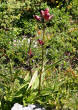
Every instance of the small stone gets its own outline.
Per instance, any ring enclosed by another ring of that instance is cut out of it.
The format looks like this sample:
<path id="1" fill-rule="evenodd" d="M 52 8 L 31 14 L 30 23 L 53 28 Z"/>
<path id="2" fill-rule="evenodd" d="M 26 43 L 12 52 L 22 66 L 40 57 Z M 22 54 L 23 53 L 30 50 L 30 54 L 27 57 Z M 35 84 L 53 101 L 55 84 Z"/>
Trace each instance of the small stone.
<path id="1" fill-rule="evenodd" d="M 23 107 L 23 109 L 21 110 L 34 110 L 28 107 Z"/>
<path id="2" fill-rule="evenodd" d="M 41 108 L 41 107 L 33 104 L 29 104 L 27 107 L 23 107 L 23 106 L 17 103 L 15 103 L 13 107 L 12 106 L 11 110 L 45 110 L 45 108 Z"/>
<path id="3" fill-rule="evenodd" d="M 34 109 L 36 106 L 37 105 L 29 104 L 28 107 L 32 109 Z"/>
<path id="4" fill-rule="evenodd" d="M 22 110 L 23 108 L 23 106 L 17 103 L 15 103 L 13 107 L 12 106 L 11 110 Z"/>

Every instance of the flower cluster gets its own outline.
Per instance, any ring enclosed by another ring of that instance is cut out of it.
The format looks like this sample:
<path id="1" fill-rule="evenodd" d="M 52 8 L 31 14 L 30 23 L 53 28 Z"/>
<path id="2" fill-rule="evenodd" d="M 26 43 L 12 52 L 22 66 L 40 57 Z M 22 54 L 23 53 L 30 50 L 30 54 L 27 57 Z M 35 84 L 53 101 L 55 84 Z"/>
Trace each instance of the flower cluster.
<path id="1" fill-rule="evenodd" d="M 43 18 L 46 22 L 47 21 L 52 20 L 50 19 L 54 16 L 52 15 L 50 15 L 49 10 L 49 8 L 44 9 L 46 10 L 41 10 L 40 15 L 41 13 L 41 17 L 36 15 L 34 15 L 34 18 L 39 21 L 42 21 Z"/>
<path id="2" fill-rule="evenodd" d="M 44 42 L 42 40 L 38 39 L 38 41 L 40 45 L 44 45 Z"/>

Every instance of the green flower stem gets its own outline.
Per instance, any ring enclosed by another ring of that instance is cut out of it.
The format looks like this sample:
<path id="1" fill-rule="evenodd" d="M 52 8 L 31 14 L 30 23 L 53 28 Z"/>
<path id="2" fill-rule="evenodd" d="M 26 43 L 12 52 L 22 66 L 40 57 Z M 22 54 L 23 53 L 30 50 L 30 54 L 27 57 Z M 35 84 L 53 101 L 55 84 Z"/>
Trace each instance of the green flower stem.
<path id="1" fill-rule="evenodd" d="M 32 78 L 32 74 L 31 65 L 31 56 L 29 54 L 29 69 L 31 78 Z M 30 39 L 29 50 L 30 53 L 31 45 L 31 37 Z"/>
<path id="2" fill-rule="evenodd" d="M 39 95 L 41 90 L 41 85 L 42 81 L 41 81 L 43 69 L 44 63 L 44 45 L 42 45 L 42 62 L 40 74 L 39 81 Z M 45 44 L 45 24 L 43 22 L 43 38 L 42 40 Z"/>
<path id="3" fill-rule="evenodd" d="M 43 71 L 44 59 L 44 45 L 42 45 L 42 69 Z M 45 45 L 45 27 L 43 27 L 43 40 L 42 40 L 44 43 Z"/>

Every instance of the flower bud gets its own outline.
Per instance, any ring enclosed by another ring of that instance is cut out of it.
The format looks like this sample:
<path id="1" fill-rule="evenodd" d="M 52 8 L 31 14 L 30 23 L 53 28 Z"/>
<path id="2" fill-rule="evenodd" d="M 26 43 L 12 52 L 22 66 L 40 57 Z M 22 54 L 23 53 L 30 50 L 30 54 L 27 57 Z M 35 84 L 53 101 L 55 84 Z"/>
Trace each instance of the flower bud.
<path id="1" fill-rule="evenodd" d="M 33 16 L 36 20 L 41 21 L 41 17 L 37 16 L 38 15 L 33 15 Z"/>
<path id="2" fill-rule="evenodd" d="M 51 20 L 53 16 L 54 15 L 50 15 L 49 18 L 49 20 Z"/>
<path id="3" fill-rule="evenodd" d="M 42 12 L 40 12 L 42 17 L 44 17 L 45 14 L 43 10 L 40 11 Z"/>
<path id="4" fill-rule="evenodd" d="M 42 40 L 38 39 L 38 41 L 40 45 L 44 45 L 44 42 Z"/>
<path id="5" fill-rule="evenodd" d="M 49 8 L 47 8 L 46 7 L 45 12 L 49 13 Z"/>

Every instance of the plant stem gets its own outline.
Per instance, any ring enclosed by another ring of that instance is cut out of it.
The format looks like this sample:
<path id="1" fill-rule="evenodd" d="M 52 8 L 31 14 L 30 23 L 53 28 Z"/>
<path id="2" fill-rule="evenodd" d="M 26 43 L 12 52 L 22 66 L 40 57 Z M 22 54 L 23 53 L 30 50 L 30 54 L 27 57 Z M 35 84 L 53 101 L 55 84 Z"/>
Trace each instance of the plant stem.
<path id="1" fill-rule="evenodd" d="M 30 75 L 32 79 L 32 75 L 31 66 L 31 56 L 29 54 L 29 65 Z M 29 50 L 30 53 L 31 45 L 31 37 L 30 39 Z"/>
<path id="2" fill-rule="evenodd" d="M 12 71 L 12 67 L 13 67 L 11 59 L 10 60 L 10 71 L 11 81 L 13 81 Z"/>
<path id="3" fill-rule="evenodd" d="M 43 68 L 44 64 L 44 45 L 42 45 L 42 62 L 40 74 L 39 81 L 39 95 L 41 90 L 41 86 L 42 80 L 41 82 Z M 45 26 L 44 28 L 45 25 L 43 23 L 43 40 L 41 41 L 45 42 Z"/>
<path id="4" fill-rule="evenodd" d="M 31 62 L 30 64 L 31 60 L 29 57 L 29 65 L 30 75 L 32 79 L 32 75 L 31 66 Z"/>
<path id="5" fill-rule="evenodd" d="M 5 100 L 4 99 L 4 95 L 1 100 L 1 106 L 2 110 L 4 110 Z"/>

